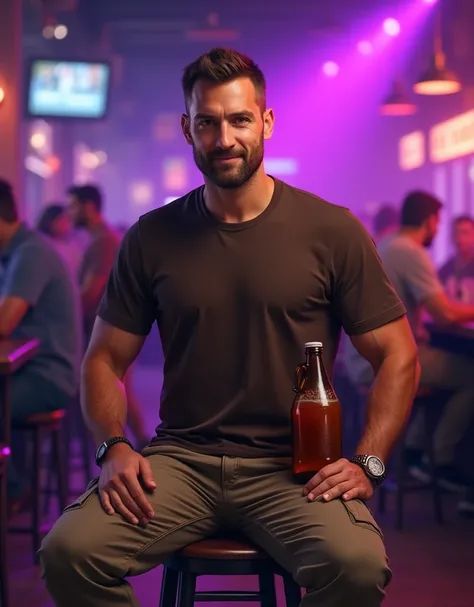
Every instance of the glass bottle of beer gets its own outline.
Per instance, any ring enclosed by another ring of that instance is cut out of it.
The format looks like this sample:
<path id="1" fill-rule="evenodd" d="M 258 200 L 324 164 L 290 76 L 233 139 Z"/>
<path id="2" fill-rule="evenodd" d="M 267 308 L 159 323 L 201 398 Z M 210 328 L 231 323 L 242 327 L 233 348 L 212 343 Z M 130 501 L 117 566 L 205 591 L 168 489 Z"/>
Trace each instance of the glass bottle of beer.
<path id="1" fill-rule="evenodd" d="M 342 441 L 341 406 L 325 369 L 322 356 L 323 346 L 321 342 L 309 342 L 305 344 L 306 362 L 296 368 L 293 390 L 296 394 L 292 408 L 293 462 L 293 473 L 296 479 L 302 482 L 306 482 L 322 468 L 342 457 Z"/>

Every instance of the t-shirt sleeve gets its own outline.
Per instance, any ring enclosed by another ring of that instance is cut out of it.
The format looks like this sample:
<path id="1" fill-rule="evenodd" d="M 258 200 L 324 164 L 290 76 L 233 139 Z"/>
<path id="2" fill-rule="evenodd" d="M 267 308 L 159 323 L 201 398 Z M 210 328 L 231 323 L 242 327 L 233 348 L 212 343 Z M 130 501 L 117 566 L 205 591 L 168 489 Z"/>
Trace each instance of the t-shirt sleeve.
<path id="1" fill-rule="evenodd" d="M 406 312 L 404 307 L 387 276 L 374 243 L 370 236 L 363 226 L 348 210 L 347 215 L 342 219 L 338 236 L 334 244 L 333 265 L 334 303 L 338 313 L 340 321 L 345 331 L 349 335 L 363 334 L 386 324 L 403 316 Z"/>
<path id="2" fill-rule="evenodd" d="M 405 270 L 405 280 L 414 299 L 420 304 L 432 296 L 445 291 L 439 279 L 434 265 L 427 251 L 420 247 L 411 249 L 409 259 L 406 259 Z"/>
<path id="3" fill-rule="evenodd" d="M 151 286 L 144 270 L 141 247 L 139 223 L 135 223 L 124 237 L 114 261 L 105 292 L 98 309 L 98 316 L 110 324 L 127 332 L 138 335 L 148 335 L 155 319 L 155 309 Z"/>
<path id="4" fill-rule="evenodd" d="M 25 245 L 16 250 L 6 269 L 3 283 L 1 291 L 3 297 L 17 297 L 22 299 L 27 302 L 30 306 L 35 306 L 42 294 L 49 279 L 48 271 L 44 267 L 42 270 L 38 269 L 39 252 L 35 246 Z"/>

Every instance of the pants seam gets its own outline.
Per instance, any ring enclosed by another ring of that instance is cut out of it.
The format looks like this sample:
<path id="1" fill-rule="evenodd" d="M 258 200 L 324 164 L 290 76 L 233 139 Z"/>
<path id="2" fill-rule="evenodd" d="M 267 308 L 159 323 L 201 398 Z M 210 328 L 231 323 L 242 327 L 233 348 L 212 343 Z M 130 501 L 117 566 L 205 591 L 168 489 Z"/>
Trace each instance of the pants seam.
<path id="1" fill-rule="evenodd" d="M 260 528 L 270 535 L 271 538 L 279 544 L 284 551 L 290 562 L 295 557 L 289 551 L 285 543 L 274 534 L 265 524 L 255 520 L 251 519 L 246 516 L 244 516 L 245 521 L 252 526 L 253 525 Z M 298 569 L 296 569 L 294 573 L 292 570 L 288 570 L 286 567 L 282 566 L 287 572 L 291 574 L 293 578 L 294 578 Z M 270 554 L 269 557 L 273 558 Z"/>
<path id="2" fill-rule="evenodd" d="M 130 562 L 137 559 L 138 557 L 152 546 L 166 537 L 175 532 L 188 526 L 200 521 L 213 518 L 213 515 L 208 515 L 204 516 L 201 516 L 185 522 L 163 533 L 157 537 L 151 540 L 137 551 L 134 553 L 126 557 L 124 565 L 120 575 L 121 578 L 126 577 L 128 569 Z"/>

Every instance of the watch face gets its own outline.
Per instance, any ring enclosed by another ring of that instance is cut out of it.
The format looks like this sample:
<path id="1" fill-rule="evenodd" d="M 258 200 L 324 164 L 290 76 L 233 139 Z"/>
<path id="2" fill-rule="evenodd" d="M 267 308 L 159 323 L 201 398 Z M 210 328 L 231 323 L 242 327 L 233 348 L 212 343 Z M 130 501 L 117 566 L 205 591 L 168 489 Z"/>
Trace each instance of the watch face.
<path id="1" fill-rule="evenodd" d="M 375 456 L 371 456 L 367 461 L 366 465 L 369 472 L 373 477 L 378 478 L 382 476 L 385 472 L 385 467 L 383 463 L 379 458 Z"/>
<path id="2" fill-rule="evenodd" d="M 105 443 L 104 443 L 100 445 L 97 451 L 96 458 L 98 460 L 100 460 L 104 455 L 107 449 L 107 447 Z"/>

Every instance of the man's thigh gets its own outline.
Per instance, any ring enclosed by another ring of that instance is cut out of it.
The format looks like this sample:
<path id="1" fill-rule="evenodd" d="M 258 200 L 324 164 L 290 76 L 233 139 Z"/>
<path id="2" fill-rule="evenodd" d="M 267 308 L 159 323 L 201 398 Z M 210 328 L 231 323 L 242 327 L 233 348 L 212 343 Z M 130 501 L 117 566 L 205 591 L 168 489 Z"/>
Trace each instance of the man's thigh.
<path id="1" fill-rule="evenodd" d="M 390 581 L 391 574 L 387 566 L 387 560 L 380 529 L 370 512 L 363 502 L 355 500 L 346 503 L 341 500 L 309 502 L 303 494 L 303 486 L 293 480 L 289 464 L 277 460 L 263 459 L 259 460 L 242 460 L 239 465 L 239 480 L 234 484 L 233 496 L 245 532 L 286 569 L 292 573 L 298 583 L 303 587 L 319 586 L 323 588 L 332 582 L 342 568 L 359 563 L 380 572 L 380 588 Z"/>
<path id="2" fill-rule="evenodd" d="M 474 388 L 473 359 L 460 355 L 448 352 L 440 349 L 422 345 L 419 349 L 419 357 L 421 369 L 421 373 L 420 384 L 441 389 L 454 390 L 471 386 Z"/>
<path id="3" fill-rule="evenodd" d="M 119 578 L 142 573 L 162 563 L 167 556 L 186 545 L 213 533 L 218 525 L 215 515 L 217 502 L 220 495 L 220 471 L 219 460 L 174 447 L 148 448 L 148 458 L 158 487 L 148 497 L 156 516 L 145 526 L 135 526 L 125 521 L 119 514 L 107 515 L 102 509 L 97 490 L 97 482 L 93 482 L 88 490 L 66 509 L 44 541 L 39 555 L 45 567 L 53 559 L 68 559 L 73 567 L 81 569 L 84 574 L 93 570 L 112 578 Z"/>

